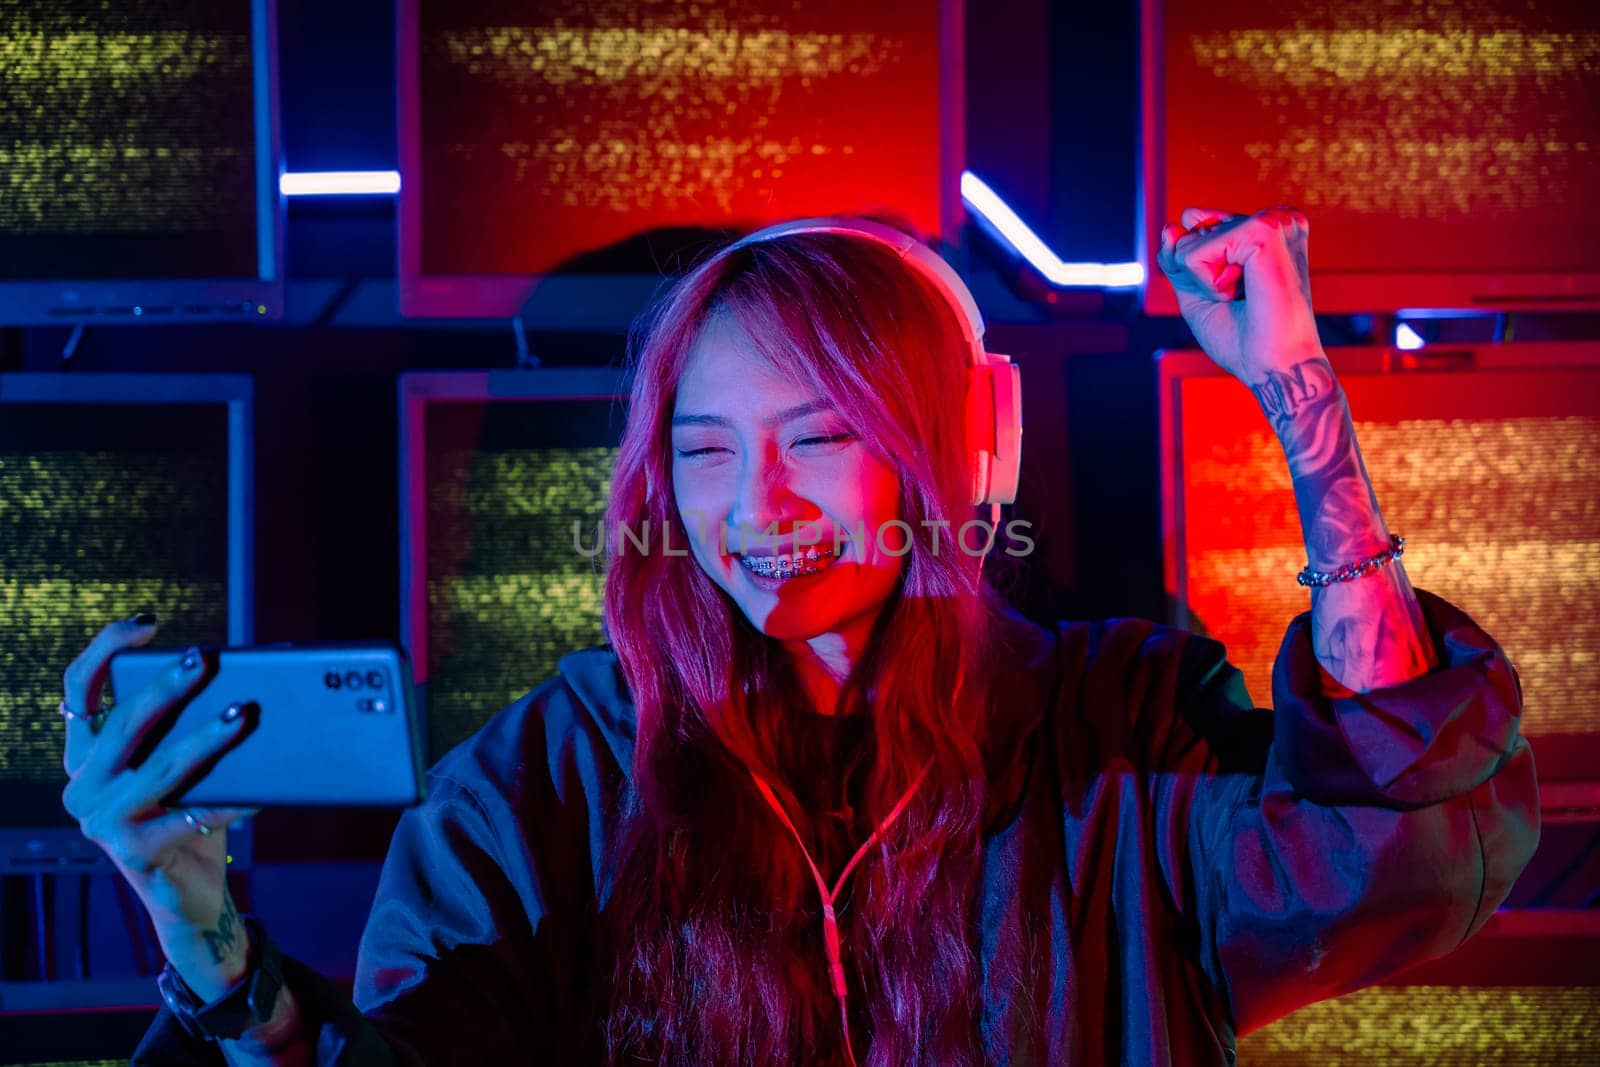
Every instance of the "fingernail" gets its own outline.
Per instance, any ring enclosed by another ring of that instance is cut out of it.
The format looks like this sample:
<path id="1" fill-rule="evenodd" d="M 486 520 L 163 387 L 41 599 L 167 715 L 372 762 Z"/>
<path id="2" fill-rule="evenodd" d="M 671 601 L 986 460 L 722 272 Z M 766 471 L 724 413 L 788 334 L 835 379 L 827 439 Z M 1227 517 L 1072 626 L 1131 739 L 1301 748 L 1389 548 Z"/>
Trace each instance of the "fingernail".
<path id="1" fill-rule="evenodd" d="M 140 613 L 133 616 L 131 620 L 136 626 L 143 627 L 148 627 L 154 625 L 157 620 L 157 616 L 152 613 Z"/>
<path id="2" fill-rule="evenodd" d="M 228 705 L 220 714 L 220 718 L 223 723 L 230 724 L 238 720 L 242 717 L 244 709 L 242 704 L 235 702 Z"/>
<path id="3" fill-rule="evenodd" d="M 181 663 L 181 667 L 186 671 L 193 671 L 198 669 L 201 664 L 201 654 L 198 646 L 191 646 L 184 654 Z"/>

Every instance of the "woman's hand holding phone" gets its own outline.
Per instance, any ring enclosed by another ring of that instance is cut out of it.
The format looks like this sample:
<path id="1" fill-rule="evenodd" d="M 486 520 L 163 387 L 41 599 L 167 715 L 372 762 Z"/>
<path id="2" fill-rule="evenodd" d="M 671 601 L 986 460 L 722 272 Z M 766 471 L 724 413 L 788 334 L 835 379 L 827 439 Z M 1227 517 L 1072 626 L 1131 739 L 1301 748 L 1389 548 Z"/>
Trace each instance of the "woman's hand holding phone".
<path id="1" fill-rule="evenodd" d="M 247 734 L 247 717 L 235 708 L 217 718 L 162 738 L 137 766 L 132 764 L 143 743 L 204 687 L 205 665 L 196 651 L 141 691 L 117 695 L 117 705 L 98 720 L 89 716 L 99 706 L 114 653 L 147 644 L 157 632 L 154 618 L 140 615 L 106 625 L 64 672 L 64 708 L 69 712 L 64 763 L 69 779 L 62 801 L 87 838 L 99 844 L 139 896 L 152 920 L 166 956 L 196 995 L 209 1002 L 245 973 L 249 938 L 228 892 L 226 827 L 249 809 L 171 809 L 162 805 L 163 799 Z"/>

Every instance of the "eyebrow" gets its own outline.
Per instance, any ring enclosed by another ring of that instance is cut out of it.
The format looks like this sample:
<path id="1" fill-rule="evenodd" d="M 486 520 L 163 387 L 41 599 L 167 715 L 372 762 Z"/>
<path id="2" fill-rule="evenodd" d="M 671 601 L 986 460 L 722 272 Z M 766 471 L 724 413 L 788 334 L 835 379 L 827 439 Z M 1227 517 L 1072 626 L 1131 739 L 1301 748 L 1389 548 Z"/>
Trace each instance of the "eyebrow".
<path id="1" fill-rule="evenodd" d="M 764 421 L 764 425 L 775 426 L 821 411 L 831 411 L 835 408 L 829 400 L 819 398 L 802 404 L 783 409 Z M 674 414 L 671 425 L 675 428 L 682 426 L 709 426 L 732 428 L 732 421 L 721 415 L 690 413 L 692 414 Z"/>

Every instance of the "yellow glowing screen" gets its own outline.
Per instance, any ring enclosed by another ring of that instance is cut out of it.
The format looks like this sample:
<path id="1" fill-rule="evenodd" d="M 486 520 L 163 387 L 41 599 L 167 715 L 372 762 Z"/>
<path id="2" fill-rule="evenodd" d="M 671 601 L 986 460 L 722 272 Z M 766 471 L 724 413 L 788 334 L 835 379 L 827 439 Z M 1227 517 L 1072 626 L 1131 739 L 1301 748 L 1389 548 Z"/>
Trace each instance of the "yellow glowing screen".
<path id="1" fill-rule="evenodd" d="M 1163 221 L 1189 205 L 1251 211 L 1277 202 L 1298 205 L 1312 218 L 1311 260 L 1318 271 L 1572 271 L 1600 269 L 1600 220 L 1591 207 L 1600 177 L 1600 9 L 1594 0 L 1160 0 L 1164 121 L 1161 136 Z"/>
<path id="2" fill-rule="evenodd" d="M 250 0 L 143 0 L 136 4 L 86 0 L 0 0 L 0 279 L 143 277 L 255 277 L 257 273 L 256 136 Z"/>
<path id="3" fill-rule="evenodd" d="M 945 139 L 941 0 L 583 0 L 416 0 L 418 48 L 420 244 L 424 274 L 537 274 L 640 233 L 663 227 L 746 226 L 784 218 L 882 210 L 898 213 L 929 235 L 944 232 L 943 206 L 955 195 L 953 148 Z"/>
<path id="4" fill-rule="evenodd" d="M 435 404 L 427 409 L 426 505 L 427 697 L 431 751 L 435 759 L 472 733 L 497 710 L 557 673 L 557 661 L 568 652 L 602 642 L 601 615 L 604 557 L 584 554 L 597 546 L 596 530 L 609 490 L 620 416 L 609 401 L 500 402 Z"/>
<path id="5" fill-rule="evenodd" d="M 1600 1044 L 1600 989 L 1585 987 L 1532 987 L 1379 986 L 1307 1007 L 1241 1038 L 1238 1047 L 1240 1067 L 1487 1067 L 1491 1065 L 1554 1067 L 1593 1063 Z"/>
<path id="6" fill-rule="evenodd" d="M 1387 526 L 1408 538 L 1402 564 L 1413 585 L 1441 595 L 1462 609 L 1502 644 L 1520 675 L 1525 706 L 1524 734 L 1600 734 L 1600 530 L 1600 369 L 1378 375 L 1341 374 L 1366 466 Z M 1310 608 L 1310 591 L 1294 582 L 1307 557 L 1284 453 L 1249 391 L 1229 377 L 1195 377 L 1181 382 L 1181 586 L 1190 626 L 1222 639 L 1258 704 L 1271 702 L 1271 668 L 1290 618 Z M 1534 745 L 1542 769 L 1560 754 Z"/>
<path id="7" fill-rule="evenodd" d="M 65 667 L 104 624 L 139 611 L 155 611 L 160 617 L 159 646 L 226 641 L 228 609 L 228 414 L 222 406 L 164 405 L 137 406 L 29 404 L 0 406 L 0 634 L 0 783 L 64 783 L 62 719 L 57 712 Z"/>

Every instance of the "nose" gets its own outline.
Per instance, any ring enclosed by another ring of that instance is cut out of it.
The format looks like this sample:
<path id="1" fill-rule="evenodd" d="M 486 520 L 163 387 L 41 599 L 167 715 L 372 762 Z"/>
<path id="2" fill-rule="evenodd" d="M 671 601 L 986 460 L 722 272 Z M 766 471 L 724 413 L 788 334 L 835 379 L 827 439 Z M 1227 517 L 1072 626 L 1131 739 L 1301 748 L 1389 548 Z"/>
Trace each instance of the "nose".
<path id="1" fill-rule="evenodd" d="M 805 517 L 800 508 L 800 500 L 793 491 L 789 471 L 775 447 L 765 446 L 747 453 L 741 466 L 733 502 L 728 517 L 733 528 L 726 532 L 729 551 L 740 551 L 742 545 L 758 545 L 777 536 L 785 536 L 791 532 L 796 521 Z M 777 528 L 767 532 L 775 523 Z"/>

